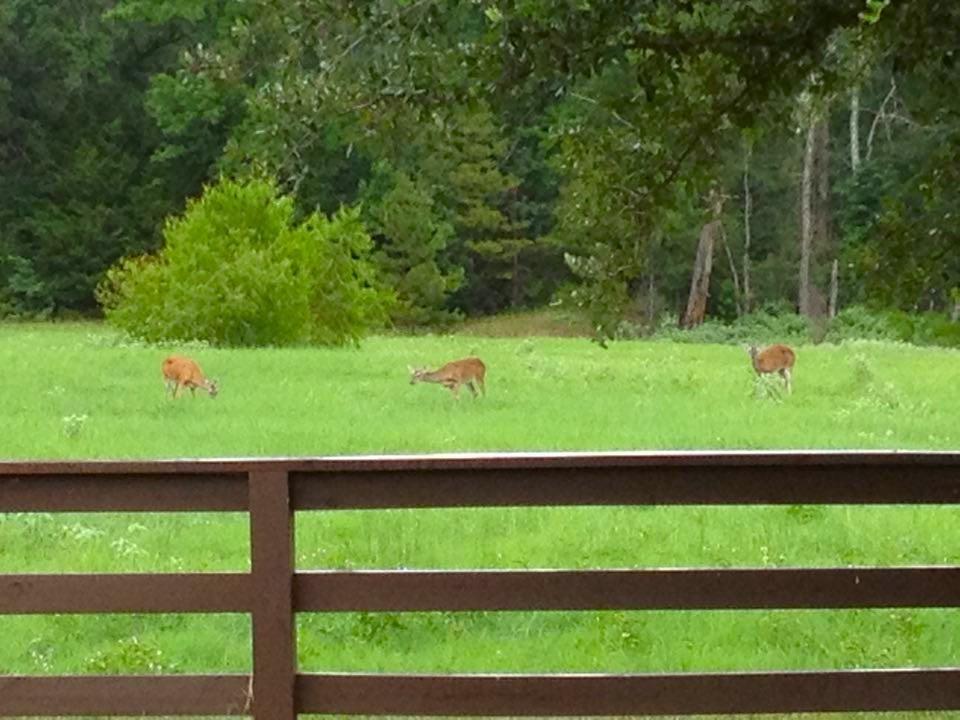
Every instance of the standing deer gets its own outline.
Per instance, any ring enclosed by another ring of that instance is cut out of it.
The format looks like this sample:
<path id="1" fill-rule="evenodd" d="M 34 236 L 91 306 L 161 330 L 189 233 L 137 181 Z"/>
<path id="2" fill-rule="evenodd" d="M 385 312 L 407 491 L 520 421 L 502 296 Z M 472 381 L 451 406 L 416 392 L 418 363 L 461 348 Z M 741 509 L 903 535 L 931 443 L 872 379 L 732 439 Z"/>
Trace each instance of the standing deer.
<path id="1" fill-rule="evenodd" d="M 757 347 L 753 345 L 745 347 L 751 359 L 753 367 L 758 375 L 776 372 L 784 379 L 786 387 L 788 393 L 792 392 L 791 372 L 796 360 L 795 352 L 788 346 L 781 344 L 775 344 L 758 351 Z"/>
<path id="2" fill-rule="evenodd" d="M 174 398 L 178 397 L 183 387 L 189 388 L 193 396 L 197 388 L 205 390 L 211 398 L 216 397 L 218 390 L 218 385 L 216 381 L 206 378 L 197 363 L 190 358 L 174 355 L 165 359 L 162 364 L 162 372 L 167 390 L 171 392 Z"/>
<path id="3" fill-rule="evenodd" d="M 471 357 L 447 363 L 437 370 L 431 372 L 424 368 L 409 368 L 411 374 L 410 383 L 427 382 L 442 384 L 453 393 L 454 397 L 459 400 L 459 387 L 465 384 L 471 391 L 476 398 L 478 394 L 477 386 L 485 396 L 485 387 L 484 382 L 486 369 L 484 364 L 479 358 Z"/>

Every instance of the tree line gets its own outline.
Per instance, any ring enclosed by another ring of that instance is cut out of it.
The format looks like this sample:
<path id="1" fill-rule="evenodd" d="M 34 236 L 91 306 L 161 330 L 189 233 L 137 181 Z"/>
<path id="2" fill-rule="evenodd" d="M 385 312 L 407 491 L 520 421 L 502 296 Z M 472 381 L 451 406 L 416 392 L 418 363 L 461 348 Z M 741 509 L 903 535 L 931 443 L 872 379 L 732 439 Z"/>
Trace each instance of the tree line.
<path id="1" fill-rule="evenodd" d="M 960 7 L 942 0 L 732 0 L 723 3 L 663 0 L 497 0 L 492 2 L 421 0 L 88 0 L 7 0 L 0 9 L 0 315 L 98 314 L 97 291 L 110 267 L 161 247 L 165 225 L 217 178 L 268 178 L 293 200 L 299 218 L 353 206 L 373 240 L 369 255 L 381 283 L 394 289 L 389 321 L 398 326 L 421 325 L 561 301 L 584 309 L 600 336 L 612 336 L 624 318 L 650 324 L 666 313 L 688 327 L 710 317 L 730 320 L 760 309 L 825 317 L 848 305 L 957 314 L 960 307 L 960 245 L 955 218 L 960 211 L 960 72 Z"/>

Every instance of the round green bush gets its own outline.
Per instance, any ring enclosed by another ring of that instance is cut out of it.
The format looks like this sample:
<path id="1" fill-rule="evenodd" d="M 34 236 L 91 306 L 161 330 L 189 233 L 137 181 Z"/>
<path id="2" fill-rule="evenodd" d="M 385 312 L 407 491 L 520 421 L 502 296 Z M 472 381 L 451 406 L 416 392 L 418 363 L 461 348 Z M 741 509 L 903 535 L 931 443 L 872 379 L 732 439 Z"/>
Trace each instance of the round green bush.
<path id="1" fill-rule="evenodd" d="M 184 215 L 169 219 L 164 230 L 164 248 L 155 256 L 126 259 L 110 270 L 97 290 L 107 320 L 132 335 L 150 342 L 200 340 L 223 346 L 260 346 L 305 343 L 342 344 L 356 341 L 368 330 L 383 322 L 391 296 L 378 285 L 370 255 L 372 243 L 355 209 L 343 209 L 330 219 L 315 213 L 296 223 L 293 198 L 280 195 L 274 182 L 265 180 L 234 181 L 222 180 L 189 204 Z"/>

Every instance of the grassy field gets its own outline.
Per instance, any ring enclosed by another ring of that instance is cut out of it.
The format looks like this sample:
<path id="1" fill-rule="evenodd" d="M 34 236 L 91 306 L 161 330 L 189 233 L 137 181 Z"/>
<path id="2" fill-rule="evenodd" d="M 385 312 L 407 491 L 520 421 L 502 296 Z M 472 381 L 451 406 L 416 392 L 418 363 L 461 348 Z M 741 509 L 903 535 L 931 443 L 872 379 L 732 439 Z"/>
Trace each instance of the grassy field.
<path id="1" fill-rule="evenodd" d="M 739 347 L 623 342 L 604 350 L 584 340 L 556 338 L 498 339 L 459 336 L 369 339 L 360 349 L 221 350 L 187 349 L 222 386 L 217 400 L 199 396 L 172 403 L 164 393 L 159 370 L 166 349 L 124 345 L 103 326 L 0 326 L 0 362 L 5 371 L 0 419 L 3 436 L 0 454 L 8 458 L 241 456 L 487 450 L 561 450 L 724 448 L 959 448 L 960 352 L 867 344 L 799 348 L 793 397 L 782 397 L 776 380 L 756 384 L 745 353 Z M 407 365 L 436 364 L 475 352 L 488 363 L 488 398 L 475 403 L 468 396 L 456 404 L 440 386 L 409 385 Z"/>
<path id="2" fill-rule="evenodd" d="M 0 325 L 0 364 L 5 370 L 0 407 L 0 458 L 136 458 L 472 451 L 727 448 L 960 448 L 960 352 L 865 343 L 799 348 L 792 396 L 784 396 L 776 382 L 756 382 L 741 348 L 632 342 L 602 349 L 582 339 L 459 336 L 369 339 L 360 349 L 227 350 L 198 347 L 187 349 L 222 386 L 219 398 L 165 397 L 159 367 L 168 349 L 127 344 L 101 325 Z M 954 508 L 577 508 L 309 513 L 298 517 L 297 560 L 302 568 L 645 567 L 955 564 L 960 562 L 960 511 Z M 879 610 L 869 611 L 352 614 L 301 616 L 300 662 L 306 670 L 477 671 L 658 671 L 882 667 L 956 665 L 960 652 L 960 614 L 948 610 Z M 244 515 L 32 515 L 0 515 L 0 572 L 246 570 L 248 526 Z M 245 619 L 229 616 L 0 617 L 0 673 L 246 671 L 249 667 L 249 627 Z M 433 365 L 474 353 L 488 363 L 487 398 L 455 402 L 442 387 L 408 384 L 407 365 Z"/>

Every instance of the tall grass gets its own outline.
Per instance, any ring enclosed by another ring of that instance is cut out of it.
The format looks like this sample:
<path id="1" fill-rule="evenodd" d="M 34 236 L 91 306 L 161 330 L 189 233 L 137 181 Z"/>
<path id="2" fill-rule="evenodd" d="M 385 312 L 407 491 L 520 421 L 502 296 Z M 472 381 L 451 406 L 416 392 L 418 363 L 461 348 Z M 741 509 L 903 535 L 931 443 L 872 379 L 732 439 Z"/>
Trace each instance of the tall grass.
<path id="1" fill-rule="evenodd" d="M 755 380 L 744 352 L 736 347 L 620 342 L 606 351 L 582 340 L 461 337 L 374 338 L 358 349 L 223 350 L 198 347 L 186 349 L 222 386 L 219 398 L 165 397 L 159 364 L 168 349 L 129 345 L 99 325 L 0 326 L 0 365 L 6 369 L 0 415 L 0 456 L 7 458 L 130 458 L 459 451 L 720 448 L 959 448 L 957 352 L 870 343 L 798 348 L 794 395 L 786 396 L 774 379 Z M 578 508 L 331 512 L 298 515 L 297 560 L 301 568 L 736 567 L 949 564 L 960 562 L 960 512 L 954 507 Z M 300 616 L 300 661 L 305 669 L 424 671 L 659 671 L 955 665 L 960 651 L 960 614 L 938 610 L 333 614 Z M 0 572 L 244 570 L 249 566 L 245 515 L 170 514 L 0 515 Z M 0 617 L 0 672 L 178 672 L 249 669 L 249 626 L 244 616 Z M 408 385 L 407 365 L 437 364 L 474 353 L 488 363 L 487 398 L 455 401 L 440 386 Z"/>

